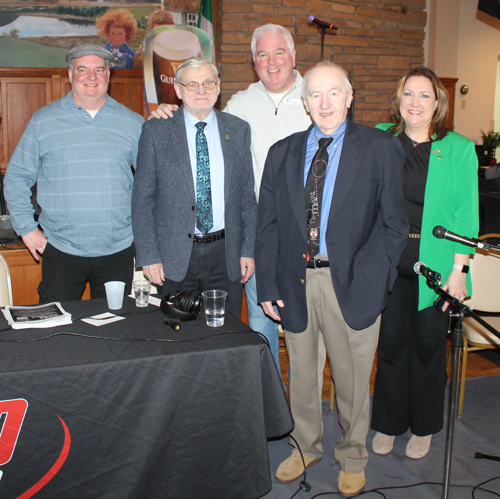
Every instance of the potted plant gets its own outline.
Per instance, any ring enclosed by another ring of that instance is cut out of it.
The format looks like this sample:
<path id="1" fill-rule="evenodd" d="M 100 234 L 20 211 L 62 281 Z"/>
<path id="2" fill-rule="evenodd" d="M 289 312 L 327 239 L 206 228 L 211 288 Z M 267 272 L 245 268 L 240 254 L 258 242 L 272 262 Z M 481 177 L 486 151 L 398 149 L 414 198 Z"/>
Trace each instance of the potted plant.
<path id="1" fill-rule="evenodd" d="M 481 133 L 483 141 L 483 148 L 485 156 L 488 156 L 490 160 L 490 164 L 495 164 L 495 159 L 496 150 L 500 145 L 500 132 L 495 132 L 491 130 L 485 133 L 482 129 Z"/>

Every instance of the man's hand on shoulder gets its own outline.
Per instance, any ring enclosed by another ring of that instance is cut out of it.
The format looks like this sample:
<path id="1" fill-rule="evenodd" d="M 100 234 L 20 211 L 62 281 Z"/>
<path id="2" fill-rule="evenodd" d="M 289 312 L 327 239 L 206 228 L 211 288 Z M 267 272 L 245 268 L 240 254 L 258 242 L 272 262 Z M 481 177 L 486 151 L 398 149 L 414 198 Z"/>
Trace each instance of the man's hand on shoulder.
<path id="1" fill-rule="evenodd" d="M 23 242 L 32 255 L 35 260 L 39 261 L 38 253 L 42 255 L 47 243 L 47 238 L 41 230 L 37 228 L 33 231 L 29 233 L 22 237 Z"/>
<path id="2" fill-rule="evenodd" d="M 254 272 L 255 268 L 255 263 L 254 259 L 250 258 L 242 258 L 240 259 L 241 269 L 241 275 L 242 277 L 240 282 L 244 284 L 251 278 Z"/>
<path id="3" fill-rule="evenodd" d="M 156 264 L 154 264 L 147 266 L 143 267 L 144 276 L 154 284 L 159 286 L 163 286 L 162 285 L 165 279 L 163 266 L 161 262 Z"/>
<path id="4" fill-rule="evenodd" d="M 267 315 L 271 318 L 277 321 L 281 321 L 281 318 L 279 314 L 275 312 L 273 305 L 271 301 L 266 301 L 268 302 L 262 302 L 260 303 L 266 315 Z M 277 300 L 276 303 L 279 308 L 283 308 L 285 303 L 281 300 Z"/>
<path id="5" fill-rule="evenodd" d="M 159 118 L 167 119 L 173 117 L 173 112 L 177 110 L 180 106 L 173 104 L 168 104 L 162 103 L 155 109 L 149 117 L 148 120 L 153 119 L 151 118 L 161 119 Z"/>

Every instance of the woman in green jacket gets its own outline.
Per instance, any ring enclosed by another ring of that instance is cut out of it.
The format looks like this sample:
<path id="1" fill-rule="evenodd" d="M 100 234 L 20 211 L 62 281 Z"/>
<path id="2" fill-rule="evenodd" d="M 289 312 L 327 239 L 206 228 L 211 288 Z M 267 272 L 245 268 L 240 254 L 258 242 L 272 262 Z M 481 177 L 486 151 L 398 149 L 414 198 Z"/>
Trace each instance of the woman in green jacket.
<path id="1" fill-rule="evenodd" d="M 447 128 L 448 98 L 446 91 L 433 71 L 427 68 L 414 68 L 398 82 L 390 112 L 391 123 L 377 126 L 399 137 L 405 151 L 403 186 L 410 226 L 410 234 L 398 271 L 398 275 L 382 318 L 378 355 L 378 365 L 373 402 L 372 427 L 377 432 L 373 440 L 373 451 L 379 454 L 386 454 L 392 451 L 394 438 L 410 429 L 412 434 L 406 448 L 406 456 L 417 459 L 428 453 L 433 435 L 442 429 L 446 380 L 446 336 L 449 314 L 441 314 L 432 306 L 437 297 L 436 293 L 426 285 L 425 277 L 414 274 L 413 266 L 418 260 L 441 274 L 446 291 L 462 300 L 471 293 L 470 278 L 467 274 L 470 248 L 444 239 L 436 239 L 432 233 L 434 226 L 442 226 L 455 233 L 472 238 L 478 235 L 478 185 L 477 178 L 478 162 L 473 142 Z M 447 302 L 442 310 L 449 308 Z"/>

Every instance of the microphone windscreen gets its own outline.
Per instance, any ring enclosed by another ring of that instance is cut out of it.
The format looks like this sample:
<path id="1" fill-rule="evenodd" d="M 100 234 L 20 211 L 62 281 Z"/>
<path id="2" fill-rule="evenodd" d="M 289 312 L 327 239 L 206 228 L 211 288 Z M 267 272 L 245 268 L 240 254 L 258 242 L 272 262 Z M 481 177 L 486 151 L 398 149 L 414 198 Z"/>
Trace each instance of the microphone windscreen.
<path id="1" fill-rule="evenodd" d="M 309 22 L 313 22 L 315 18 L 315 17 L 311 15 L 310 17 L 309 15 Z"/>
<path id="2" fill-rule="evenodd" d="M 437 238 L 441 239 L 444 238 L 447 231 L 446 230 L 443 226 L 435 226 L 433 230 L 433 235 Z"/>
<path id="3" fill-rule="evenodd" d="M 421 265 L 425 266 L 425 264 L 423 262 L 419 261 L 415 263 L 413 269 L 416 274 L 421 275 L 422 273 L 421 268 L 420 270 Z"/>

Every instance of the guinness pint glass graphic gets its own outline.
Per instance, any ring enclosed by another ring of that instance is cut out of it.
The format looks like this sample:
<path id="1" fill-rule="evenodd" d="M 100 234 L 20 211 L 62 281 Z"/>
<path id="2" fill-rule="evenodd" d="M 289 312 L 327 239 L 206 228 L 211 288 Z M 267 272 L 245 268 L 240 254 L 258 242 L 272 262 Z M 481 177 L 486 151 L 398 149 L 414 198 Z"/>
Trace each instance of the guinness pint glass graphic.
<path id="1" fill-rule="evenodd" d="M 182 62 L 195 57 L 201 57 L 202 55 L 199 36 L 191 32 L 182 30 L 171 30 L 162 32 L 155 37 L 153 43 L 153 72 L 157 98 L 159 103 L 179 103 L 174 88 L 175 71 Z"/>

